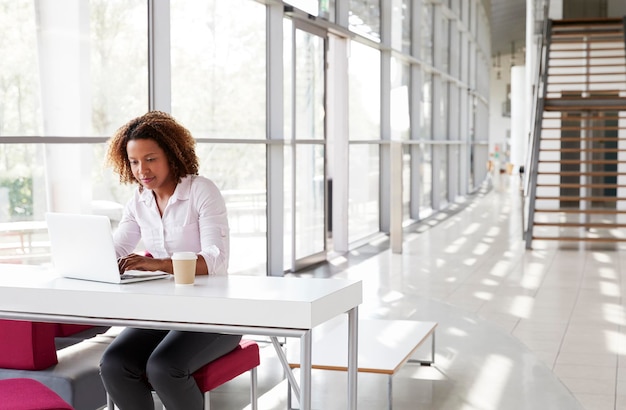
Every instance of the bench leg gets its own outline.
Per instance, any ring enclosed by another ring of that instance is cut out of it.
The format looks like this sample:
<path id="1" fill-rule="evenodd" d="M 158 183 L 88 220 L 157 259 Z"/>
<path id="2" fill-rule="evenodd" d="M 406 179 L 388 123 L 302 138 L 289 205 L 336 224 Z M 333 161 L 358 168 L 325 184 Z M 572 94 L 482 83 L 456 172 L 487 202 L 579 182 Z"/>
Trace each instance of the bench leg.
<path id="1" fill-rule="evenodd" d="M 431 354 L 431 364 L 434 364 L 435 360 L 435 331 L 433 331 L 432 336 Z"/>
<path id="2" fill-rule="evenodd" d="M 393 398 L 392 394 L 393 394 L 392 384 L 393 378 L 392 380 L 392 375 L 389 375 L 388 378 L 388 410 L 392 410 L 392 406 Z"/>
<path id="3" fill-rule="evenodd" d="M 430 361 L 428 360 L 410 359 L 406 362 L 411 363 L 417 363 L 421 365 L 433 365 L 435 362 L 435 333 L 434 330 L 431 336 L 431 356 Z"/>
<path id="4" fill-rule="evenodd" d="M 250 370 L 251 378 L 250 392 L 251 408 L 253 410 L 258 410 L 258 403 L 257 380 L 257 368 L 255 367 Z"/>
<path id="5" fill-rule="evenodd" d="M 204 410 L 210 410 L 211 407 L 210 402 L 210 391 L 208 391 L 204 393 Z"/>

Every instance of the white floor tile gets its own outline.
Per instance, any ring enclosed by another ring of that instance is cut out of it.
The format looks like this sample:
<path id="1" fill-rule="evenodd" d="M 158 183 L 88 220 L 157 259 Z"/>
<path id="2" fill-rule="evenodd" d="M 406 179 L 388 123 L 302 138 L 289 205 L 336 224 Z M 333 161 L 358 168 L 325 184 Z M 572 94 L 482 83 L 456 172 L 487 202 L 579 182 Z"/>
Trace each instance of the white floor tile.
<path id="1" fill-rule="evenodd" d="M 517 194 L 505 190 L 479 194 L 461 210 L 445 219 L 438 218 L 406 230 L 403 254 L 393 254 L 386 248 L 342 270 L 319 267 L 296 275 L 336 276 L 362 279 L 364 286 L 364 302 L 359 312 L 364 317 L 438 321 L 435 365 L 427 368 L 411 365 L 404 366 L 393 379 L 393 405 L 396 410 L 430 409 L 435 410 L 613 410 L 626 408 L 626 352 L 621 352 L 619 346 L 626 345 L 626 316 L 621 297 L 626 291 L 626 247 L 611 251 L 547 242 L 533 244 L 533 250 L 526 250 L 521 237 L 519 199 Z M 322 372 L 314 376 L 314 409 L 345 409 L 345 375 L 333 372 Z M 386 409 L 387 379 L 360 375 L 359 380 L 359 410 Z M 286 384 L 278 382 L 275 370 L 261 388 L 261 409 L 285 409 Z"/>

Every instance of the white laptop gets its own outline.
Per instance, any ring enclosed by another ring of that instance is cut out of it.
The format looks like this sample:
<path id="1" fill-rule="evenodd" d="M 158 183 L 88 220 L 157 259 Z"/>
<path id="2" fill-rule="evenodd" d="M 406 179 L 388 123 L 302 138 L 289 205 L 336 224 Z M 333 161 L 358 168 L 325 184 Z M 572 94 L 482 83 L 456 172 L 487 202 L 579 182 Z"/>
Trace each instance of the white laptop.
<path id="1" fill-rule="evenodd" d="M 109 217 L 101 215 L 93 215 L 58 213 L 48 212 L 46 216 L 48 231 L 51 245 L 52 259 L 55 272 L 64 277 L 78 279 L 121 284 L 150 280 L 166 278 L 170 276 L 168 273 L 160 271 L 152 272 L 133 270 L 120 275 L 115 252 Z"/>

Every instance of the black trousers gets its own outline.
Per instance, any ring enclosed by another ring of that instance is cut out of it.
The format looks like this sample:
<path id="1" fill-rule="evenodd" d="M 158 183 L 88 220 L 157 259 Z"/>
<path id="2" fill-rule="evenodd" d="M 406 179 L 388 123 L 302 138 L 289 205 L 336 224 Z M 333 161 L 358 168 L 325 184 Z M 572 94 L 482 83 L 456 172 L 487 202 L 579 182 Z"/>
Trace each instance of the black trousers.
<path id="1" fill-rule="evenodd" d="M 154 390 L 168 410 L 203 410 L 203 396 L 192 375 L 199 368 L 233 350 L 240 343 L 241 335 L 126 328 L 121 332 L 103 354 L 100 364 L 100 372 L 105 388 L 115 404 L 122 410 L 154 410 L 152 391 Z"/>

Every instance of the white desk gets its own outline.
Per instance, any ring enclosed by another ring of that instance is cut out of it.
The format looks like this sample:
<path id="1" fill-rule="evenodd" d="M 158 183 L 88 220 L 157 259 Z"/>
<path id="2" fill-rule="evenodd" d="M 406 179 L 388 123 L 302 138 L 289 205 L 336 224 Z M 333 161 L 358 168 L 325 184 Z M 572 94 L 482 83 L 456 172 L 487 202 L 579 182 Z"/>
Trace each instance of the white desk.
<path id="1" fill-rule="evenodd" d="M 358 306 L 362 301 L 362 281 L 331 279 L 264 277 L 249 276 L 199 277 L 194 287 L 175 287 L 172 279 L 120 285 L 59 278 L 37 266 L 0 265 L 0 318 L 74 323 L 199 331 L 210 331 L 271 336 L 300 337 L 301 357 L 300 392 L 300 405 L 307 410 L 311 408 L 311 356 L 312 347 L 311 329 L 343 313 L 348 313 L 348 401 L 350 410 L 356 410 L 357 382 L 357 364 Z M 278 353 L 291 382 L 295 381 L 282 351 Z"/>

